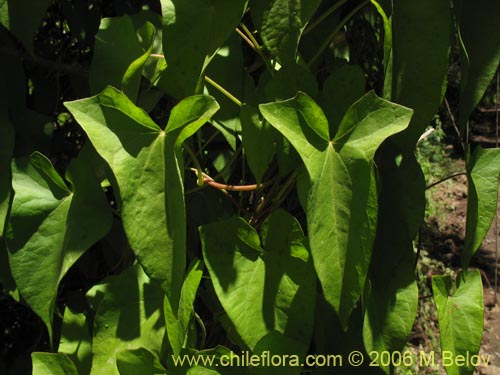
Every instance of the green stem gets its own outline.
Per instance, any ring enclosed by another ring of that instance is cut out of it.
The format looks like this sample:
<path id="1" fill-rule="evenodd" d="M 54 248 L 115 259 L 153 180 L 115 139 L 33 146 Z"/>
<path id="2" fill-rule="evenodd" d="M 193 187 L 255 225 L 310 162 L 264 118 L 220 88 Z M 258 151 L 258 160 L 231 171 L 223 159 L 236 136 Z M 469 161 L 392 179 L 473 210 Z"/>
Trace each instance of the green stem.
<path id="1" fill-rule="evenodd" d="M 275 73 L 274 72 L 274 69 L 271 64 L 269 60 L 265 55 L 261 47 L 251 32 L 246 26 L 246 25 L 242 23 L 241 26 L 247 38 L 244 40 L 246 40 L 250 39 L 252 48 L 256 51 L 261 58 L 264 63 L 271 74 Z"/>
<path id="2" fill-rule="evenodd" d="M 207 82 L 219 91 L 234 103 L 240 107 L 243 105 L 241 101 L 220 85 L 209 77 L 205 75 L 205 81 Z"/>
<path id="3" fill-rule="evenodd" d="M 303 33 L 303 35 L 305 35 L 310 32 L 316 27 L 333 13 L 344 4 L 349 0 L 341 0 L 331 6 L 330 8 L 320 15 L 320 16 L 307 26 Z"/>
<path id="4" fill-rule="evenodd" d="M 311 59 L 307 65 L 310 67 L 317 61 L 324 51 L 330 44 L 336 35 L 355 14 L 365 6 L 371 2 L 369 0 L 365 0 L 360 4 L 353 9 L 348 15 L 341 20 L 321 46 L 315 55 Z"/>
<path id="5" fill-rule="evenodd" d="M 183 144 L 185 149 L 189 155 L 197 171 L 197 177 L 198 177 L 197 181 L 197 185 L 199 186 L 203 186 L 204 184 L 204 178 L 202 169 L 200 164 L 193 150 L 187 144 Z"/>
<path id="6" fill-rule="evenodd" d="M 194 313 L 194 317 L 199 326 L 201 330 L 201 336 L 200 345 L 200 349 L 203 350 L 205 348 L 206 342 L 207 333 L 205 325 L 199 315 L 195 312 Z"/>

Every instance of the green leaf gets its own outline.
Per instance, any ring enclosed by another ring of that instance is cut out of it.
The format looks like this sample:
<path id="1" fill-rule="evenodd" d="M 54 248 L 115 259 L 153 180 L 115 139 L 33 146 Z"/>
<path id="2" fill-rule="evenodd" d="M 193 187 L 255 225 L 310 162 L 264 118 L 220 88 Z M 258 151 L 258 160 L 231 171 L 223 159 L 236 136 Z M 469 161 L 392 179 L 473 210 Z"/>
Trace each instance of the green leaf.
<path id="1" fill-rule="evenodd" d="M 392 96 L 393 74 L 392 68 L 393 60 L 392 50 L 393 46 L 392 39 L 392 20 L 390 16 L 392 12 L 392 1 L 384 0 L 376 1 L 378 0 L 370 0 L 370 1 L 377 11 L 383 21 L 384 27 L 384 80 L 383 97 L 390 100 Z"/>
<path id="2" fill-rule="evenodd" d="M 92 358 L 91 357 L 91 340 L 86 316 L 82 313 L 75 313 L 68 307 L 66 307 L 62 324 L 61 333 L 61 338 L 59 344 L 58 351 L 67 355 L 73 362 L 77 368 L 80 375 L 90 374 L 90 371 Z"/>
<path id="3" fill-rule="evenodd" d="M 57 353 L 33 352 L 31 356 L 32 356 L 33 368 L 33 374 L 40 375 L 79 375 L 77 369 L 73 363 L 65 354 Z"/>
<path id="4" fill-rule="evenodd" d="M 365 90 L 365 81 L 364 74 L 360 67 L 356 65 L 347 65 L 337 69 L 328 77 L 323 86 L 323 89 L 319 98 L 319 102 L 324 111 L 330 125 L 330 134 L 335 134 L 344 114 L 352 104 L 364 94 Z"/>
<path id="5" fill-rule="evenodd" d="M 150 13 L 139 13 L 138 15 L 107 18 L 102 19 L 96 39 L 89 79 L 92 94 L 96 94 L 108 85 L 123 87 L 124 91 L 132 100 L 136 101 L 143 68 L 152 50 L 155 36 L 154 19 L 148 20 Z"/>
<path id="6" fill-rule="evenodd" d="M 10 220 L 11 229 L 8 238 L 9 257 L 12 273 L 21 294 L 36 313 L 40 316 L 47 326 L 50 335 L 52 331 L 52 320 L 59 283 L 68 270 L 89 247 L 105 235 L 111 227 L 112 217 L 107 201 L 86 160 L 80 157 L 70 164 L 66 176 L 71 185 L 69 189 L 47 158 L 35 152 L 30 159 L 16 159 L 13 164 L 13 186 L 15 193 Z"/>
<path id="7" fill-rule="evenodd" d="M 83 313 L 74 313 L 69 307 L 65 307 L 64 316 L 61 329 L 61 338 L 59 344 L 58 351 L 67 355 L 73 362 L 78 370 L 79 375 L 88 375 L 90 371 L 92 359 L 91 356 L 91 339 L 86 317 Z"/>
<path id="8" fill-rule="evenodd" d="M 253 20 L 265 45 L 272 55 L 278 59 L 282 65 L 287 65 L 295 62 L 300 37 L 309 19 L 313 15 L 320 3 L 320 0 L 253 0 L 251 9 Z"/>
<path id="9" fill-rule="evenodd" d="M 198 130 L 217 111 L 218 106 L 214 99 L 203 95 L 186 98 L 172 109 L 166 128 L 163 132 L 146 113 L 132 103 L 124 94 L 113 88 L 109 87 L 97 96 L 71 102 L 65 104 L 87 134 L 95 149 L 109 165 L 116 181 L 114 187 L 120 198 L 121 214 L 125 231 L 132 249 L 150 277 L 160 281 L 169 298 L 173 311 L 176 311 L 185 271 L 185 244 L 186 238 L 184 196 L 183 189 L 183 172 L 184 166 L 181 149 L 184 140 Z"/>
<path id="10" fill-rule="evenodd" d="M 479 352 L 483 330 L 484 309 L 483 302 L 483 290 L 480 272 L 478 269 L 466 272 L 459 272 L 454 284 L 451 276 L 433 276 L 432 281 L 432 287 L 434 298 L 437 308 L 440 333 L 441 356 L 448 375 L 461 375 L 472 374 L 475 366 L 464 362 L 460 365 L 455 362 L 455 358 L 463 358 L 475 355 Z"/>
<path id="11" fill-rule="evenodd" d="M 244 65 L 243 54 L 240 37 L 234 32 L 223 46 L 218 50 L 210 62 L 206 70 L 206 76 L 214 81 L 226 90 L 239 101 L 243 102 L 247 101 L 246 94 L 249 91 L 252 95 L 255 90 L 253 79 L 245 70 Z M 204 91 L 213 96 L 222 107 L 213 118 L 210 123 L 222 133 L 233 150 L 236 150 L 236 144 L 239 140 L 238 135 L 241 129 L 240 118 L 240 107 L 228 98 L 217 89 L 206 82 Z"/>
<path id="12" fill-rule="evenodd" d="M 461 0 L 458 12 L 460 40 L 462 49 L 460 93 L 459 116 L 461 130 L 465 131 L 466 123 L 472 112 L 479 103 L 496 72 L 500 61 L 500 35 L 497 31 L 500 27 L 500 3 L 496 1 L 482 0 Z"/>
<path id="13" fill-rule="evenodd" d="M 96 38 L 92 63 L 90 70 L 89 77 L 90 88 L 92 93 L 97 93 L 102 90 L 108 85 L 120 87 L 124 75 L 131 63 L 141 56 L 143 52 L 136 36 L 136 31 L 130 15 L 121 17 L 107 18 L 102 19 Z"/>
<path id="14" fill-rule="evenodd" d="M 122 79 L 121 85 L 125 94 L 131 98 L 135 103 L 137 99 L 138 94 L 144 66 L 150 55 L 154 47 L 155 31 L 154 25 L 147 21 L 137 32 L 140 37 L 140 42 L 143 52 L 144 53 L 131 63 L 126 70 Z"/>
<path id="15" fill-rule="evenodd" d="M 118 276 L 109 278 L 107 284 L 95 286 L 89 293 L 102 295 L 97 307 L 94 323 L 94 335 L 92 345 L 93 360 L 92 364 L 91 375 L 120 375 L 117 366 L 117 356 L 122 362 L 131 356 L 119 354 L 124 350 L 130 350 L 145 348 L 158 356 L 161 349 L 165 331 L 163 309 L 164 294 L 159 284 L 148 278 L 141 266 L 136 264 Z"/>
<path id="16" fill-rule="evenodd" d="M 174 355 L 178 355 L 185 346 L 185 344 L 188 332 L 188 327 L 194 312 L 194 303 L 196 295 L 203 273 L 203 264 L 197 259 L 191 266 L 188 272 L 181 291 L 180 300 L 178 310 L 174 313 L 167 299 L 165 299 L 164 308 L 168 338 L 173 351 Z"/>
<path id="17" fill-rule="evenodd" d="M 262 338 L 273 331 L 301 343 L 301 352 L 296 354 L 304 355 L 308 349 L 312 331 L 314 307 L 315 278 L 308 252 L 304 244 L 305 240 L 298 222 L 289 214 L 281 210 L 274 213 L 265 223 L 262 230 L 263 250 L 260 246 L 260 240 L 257 232 L 241 218 L 235 217 L 206 225 L 200 228 L 204 257 L 217 295 L 228 316 L 247 347 L 253 350 Z M 274 347 L 267 347 L 272 351 Z"/>
<path id="18" fill-rule="evenodd" d="M 8 98 L 5 80 L 2 73 L 0 73 L 0 166 L 0 285 L 6 290 L 15 290 L 16 286 L 11 274 L 5 242 L 4 234 L 12 198 L 11 167 L 11 162 L 14 149 L 14 130 L 9 118 Z"/>
<path id="19" fill-rule="evenodd" d="M 425 180 L 413 153 L 403 154 L 394 142 L 387 141 L 379 152 L 379 157 L 376 161 L 380 172 L 381 188 L 379 199 L 379 212 L 376 237 L 370 269 L 363 300 L 365 308 L 365 315 L 363 329 L 363 338 L 366 350 L 381 353 L 385 351 L 393 352 L 402 350 L 410 335 L 417 312 L 418 300 L 418 289 L 414 274 L 415 262 L 415 254 L 412 241 L 416 235 L 424 216 L 425 204 Z M 390 367 L 383 367 L 384 372 L 389 375 Z"/>
<path id="20" fill-rule="evenodd" d="M 3 75 L 0 74 L 0 96 L 0 240 L 3 240 L 5 227 L 11 199 L 11 170 L 10 166 L 14 147 L 14 134 L 13 127 L 9 119 L 9 116 L 7 102 L 7 90 L 4 90 L 5 84 L 3 79 Z"/>
<path id="21" fill-rule="evenodd" d="M 183 351 L 180 356 L 172 355 L 168 356 L 167 368 L 169 369 L 169 375 L 191 375 L 195 374 L 208 375 L 214 374 L 227 375 L 242 375 L 246 374 L 247 369 L 242 362 L 243 354 L 233 352 L 229 349 L 218 344 L 216 347 L 199 351 L 191 349 Z"/>
<path id="22" fill-rule="evenodd" d="M 403 1 L 393 1 L 392 26 L 393 55 L 392 74 L 392 101 L 414 109 L 415 113 L 408 130 L 401 134 L 400 139 L 408 150 L 412 149 L 437 110 L 442 100 L 448 69 L 449 54 L 451 39 L 451 18 L 449 0 L 424 0 L 419 2 Z"/>
<path id="23" fill-rule="evenodd" d="M 35 2 L 28 0 L 0 0 L 0 23 L 14 34 L 29 52 L 33 54 L 33 39 L 35 34 L 38 30 L 41 21 L 46 12 L 48 6 L 50 2 L 49 0 L 40 0 Z"/>
<path id="24" fill-rule="evenodd" d="M 316 97 L 318 90 L 317 83 L 315 77 L 308 68 L 309 67 L 299 64 L 293 64 L 284 66 L 270 78 L 269 82 L 265 83 L 264 91 L 266 99 L 269 101 L 283 100 L 292 97 L 299 91 L 305 92 L 307 94 L 312 97 Z"/>
<path id="25" fill-rule="evenodd" d="M 270 126 L 266 121 L 260 118 L 260 115 L 256 107 L 249 105 L 244 105 L 241 110 L 240 116 L 242 129 L 242 141 L 245 148 L 245 155 L 248 161 L 249 166 L 258 183 L 262 182 L 262 178 L 272 160 L 274 153 L 274 135 Z"/>
<path id="26" fill-rule="evenodd" d="M 280 374 L 285 375 L 302 374 L 303 357 L 300 357 L 304 351 L 303 343 L 299 341 L 292 339 L 277 332 L 271 331 L 258 342 L 253 350 L 252 355 L 260 356 L 260 366 L 249 366 L 247 375 L 265 375 Z M 281 356 L 281 358 L 287 358 L 278 366 L 272 365 L 272 362 L 267 360 L 271 356 Z M 272 352 L 269 352 L 269 348 L 272 348 Z"/>
<path id="27" fill-rule="evenodd" d="M 47 116 L 34 111 L 27 106 L 28 90 L 28 85 L 19 82 L 28 82 L 28 78 L 25 72 L 22 58 L 17 56 L 12 56 L 7 54 L 3 54 L 0 60 L 0 69 L 3 73 L 3 79 L 0 78 L 0 83 L 6 86 L 2 86 L 3 105 L 6 104 L 9 112 L 9 118 L 15 133 L 15 141 L 14 156 L 26 156 L 35 151 L 44 152 L 49 152 L 51 140 L 50 136 L 53 128 L 53 119 Z M 2 48 L 10 49 L 14 50 L 20 46 L 10 39 L 0 34 L 0 36 L 3 40 Z"/>
<path id="28" fill-rule="evenodd" d="M 139 348 L 132 350 L 126 350 L 120 351 L 117 355 L 117 367 L 120 375 L 165 375 L 166 371 L 157 357 L 148 350 L 143 348 Z"/>
<path id="29" fill-rule="evenodd" d="M 177 98 L 181 98 L 198 93 L 203 86 L 201 80 L 204 71 L 217 49 L 221 47 L 239 23 L 246 7 L 247 0 L 234 0 L 229 2 L 225 0 L 162 0 L 163 46 L 167 67 L 161 80 L 160 85 L 167 93 Z"/>
<path id="30" fill-rule="evenodd" d="M 468 192 L 467 209 L 466 234 L 464 250 L 462 254 L 462 267 L 466 269 L 472 257 L 480 246 L 490 227 L 497 212 L 498 192 L 498 178 L 500 174 L 500 149 L 484 149 L 477 145 L 468 164 Z"/>
<path id="31" fill-rule="evenodd" d="M 411 110 L 380 99 L 372 91 L 352 105 L 345 115 L 333 142 L 324 141 L 328 134 L 328 124 L 321 109 L 308 97 L 302 93 L 289 100 L 261 105 L 260 109 L 265 118 L 290 141 L 300 155 L 308 171 L 310 182 L 309 195 L 307 203 L 307 219 L 310 243 L 315 267 L 327 300 L 335 309 L 345 329 L 350 313 L 361 293 L 370 261 L 377 213 L 377 203 L 374 178 L 372 171 L 374 154 L 379 145 L 389 136 L 403 130 L 409 124 Z"/>

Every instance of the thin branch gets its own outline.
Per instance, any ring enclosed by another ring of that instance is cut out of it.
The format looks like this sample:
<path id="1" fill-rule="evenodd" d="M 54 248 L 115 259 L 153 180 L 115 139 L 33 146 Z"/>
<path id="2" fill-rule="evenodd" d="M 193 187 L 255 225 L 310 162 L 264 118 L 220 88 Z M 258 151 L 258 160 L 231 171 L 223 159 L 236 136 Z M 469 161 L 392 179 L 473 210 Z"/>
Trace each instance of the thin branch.
<path id="1" fill-rule="evenodd" d="M 219 91 L 234 103 L 240 107 L 242 107 L 243 103 L 232 94 L 219 84 L 209 77 L 205 75 L 205 81 L 211 85 Z"/>
<path id="2" fill-rule="evenodd" d="M 200 164 L 193 150 L 186 144 L 184 144 L 184 148 L 188 153 L 196 168 L 197 169 L 191 169 L 197 172 L 197 178 L 198 176 L 197 182 L 198 186 L 203 186 L 204 184 L 204 177 L 202 169 Z"/>
<path id="3" fill-rule="evenodd" d="M 452 122 L 453 127 L 460 141 L 460 142 L 465 155 L 466 151 L 466 145 L 463 140 L 461 133 L 456 121 L 455 117 L 452 112 L 448 101 L 445 96 L 444 101 L 444 102 Z"/>
<path id="4" fill-rule="evenodd" d="M 70 75 L 88 76 L 89 72 L 88 69 L 80 65 L 74 64 L 64 64 L 56 62 L 55 61 L 36 56 L 36 57 L 22 51 L 5 48 L 0 48 L 0 55 L 15 57 L 25 61 L 33 63 L 47 68 L 55 71 Z"/>
<path id="5" fill-rule="evenodd" d="M 241 23 L 241 27 L 243 30 L 246 36 L 245 41 L 250 40 L 252 47 L 257 53 L 259 55 L 269 71 L 272 75 L 274 73 L 274 69 L 271 64 L 268 58 L 266 57 L 262 48 L 256 39 L 253 35 L 251 31 L 247 28 L 245 24 Z M 236 28 L 237 32 L 241 35 L 238 28 Z"/>
<path id="6" fill-rule="evenodd" d="M 426 189 L 427 190 L 434 187 L 435 186 L 440 184 L 452 178 L 464 175 L 466 175 L 466 173 L 465 172 L 461 172 L 443 178 L 427 186 Z"/>
<path id="7" fill-rule="evenodd" d="M 237 27 L 236 26 L 235 30 L 242 39 L 257 53 L 259 53 L 259 52 L 257 48 L 254 44 L 247 36 L 244 32 L 243 32 Z"/>

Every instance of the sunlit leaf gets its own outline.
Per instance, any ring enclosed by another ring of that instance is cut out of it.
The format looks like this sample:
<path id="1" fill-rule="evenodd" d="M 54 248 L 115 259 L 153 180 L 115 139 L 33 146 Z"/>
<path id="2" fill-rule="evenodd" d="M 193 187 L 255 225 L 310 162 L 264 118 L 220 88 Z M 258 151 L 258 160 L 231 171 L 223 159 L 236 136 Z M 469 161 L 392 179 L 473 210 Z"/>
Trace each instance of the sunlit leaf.
<path id="1" fill-rule="evenodd" d="M 117 366 L 120 375 L 165 375 L 166 371 L 159 361 L 159 359 L 146 349 L 142 348 L 131 350 L 123 350 L 117 354 Z"/>
<path id="2" fill-rule="evenodd" d="M 165 300 L 164 309 L 168 338 L 173 351 L 174 355 L 178 355 L 185 344 L 188 331 L 188 326 L 193 315 L 194 311 L 194 302 L 196 295 L 203 273 L 203 264 L 197 259 L 192 265 L 187 273 L 186 278 L 182 287 L 178 309 L 178 311 L 174 312 L 169 302 Z"/>
<path id="3" fill-rule="evenodd" d="M 52 320 L 59 283 L 69 269 L 88 248 L 107 233 L 111 226 L 112 216 L 103 192 L 97 182 L 86 160 L 82 156 L 71 163 L 65 176 L 72 188 L 67 187 L 48 159 L 40 154 L 33 154 L 31 158 L 16 159 L 13 163 L 13 186 L 15 193 L 10 219 L 8 239 L 9 257 L 12 273 L 21 294 L 31 307 L 43 319 L 51 334 L 52 330 Z"/>
<path id="4" fill-rule="evenodd" d="M 88 375 L 90 371 L 92 359 L 91 356 L 91 342 L 89 322 L 87 322 L 86 316 L 82 313 L 73 312 L 69 307 L 66 307 L 64 314 L 61 330 L 61 338 L 59 343 L 58 352 L 61 353 L 65 353 L 73 362 L 78 370 L 79 375 Z"/>
<path id="5" fill-rule="evenodd" d="M 65 354 L 57 353 L 49 353 L 35 352 L 32 353 L 33 369 L 33 374 L 40 375 L 79 375 L 77 370 L 75 366 L 69 358 Z"/>
<path id="6" fill-rule="evenodd" d="M 248 348 L 254 349 L 259 341 L 272 331 L 297 341 L 301 347 L 300 355 L 304 355 L 309 345 L 313 319 L 315 279 L 308 251 L 304 245 L 304 238 L 298 222 L 284 211 L 277 211 L 265 222 L 262 235 L 263 249 L 261 248 L 258 233 L 242 219 L 235 217 L 203 226 L 200 230 L 204 256 L 217 296 L 242 340 Z"/>
<path id="7" fill-rule="evenodd" d="M 389 136 L 402 130 L 408 125 L 411 115 L 411 110 L 380 99 L 372 91 L 352 105 L 345 115 L 333 141 L 329 142 L 329 126 L 321 109 L 308 97 L 302 93 L 289 100 L 261 105 L 260 109 L 265 118 L 290 141 L 300 155 L 308 171 L 310 182 L 309 196 L 307 203 L 307 218 L 309 237 L 315 267 L 327 300 L 334 308 L 345 328 L 350 314 L 361 293 L 370 262 L 374 236 L 377 212 L 377 201 L 372 166 L 374 154 L 379 145 Z"/>
<path id="8" fill-rule="evenodd" d="M 88 294 L 100 294 L 100 301 L 97 305 L 93 332 L 92 351 L 93 357 L 91 375 L 120 375 L 117 366 L 117 358 L 123 362 L 127 360 L 124 354 L 120 355 L 123 350 L 132 350 L 141 348 L 146 348 L 159 356 L 165 331 L 163 308 L 164 293 L 159 284 L 148 278 L 140 265 L 135 265 L 118 276 L 109 278 L 106 284 L 96 286 Z"/>
<path id="9" fill-rule="evenodd" d="M 483 289 L 480 270 L 458 273 L 455 283 L 450 276 L 433 276 L 432 281 L 432 289 L 437 308 L 439 325 L 442 362 L 446 369 L 448 375 L 464 375 L 473 373 L 475 367 L 469 362 L 458 363 L 454 360 L 475 355 L 479 352 L 483 330 L 484 309 L 483 300 Z"/>
<path id="10" fill-rule="evenodd" d="M 169 120 L 164 131 L 142 110 L 134 105 L 124 94 L 113 88 L 109 87 L 96 96 L 71 102 L 65 104 L 87 134 L 96 150 L 109 165 L 116 181 L 115 190 L 120 198 L 121 214 L 125 231 L 131 246 L 149 276 L 161 282 L 169 298 L 173 311 L 176 311 L 184 276 L 186 259 L 185 244 L 186 238 L 183 175 L 184 164 L 181 149 L 183 142 L 200 128 L 218 110 L 218 106 L 212 97 L 202 95 L 186 98 L 172 109 Z"/>

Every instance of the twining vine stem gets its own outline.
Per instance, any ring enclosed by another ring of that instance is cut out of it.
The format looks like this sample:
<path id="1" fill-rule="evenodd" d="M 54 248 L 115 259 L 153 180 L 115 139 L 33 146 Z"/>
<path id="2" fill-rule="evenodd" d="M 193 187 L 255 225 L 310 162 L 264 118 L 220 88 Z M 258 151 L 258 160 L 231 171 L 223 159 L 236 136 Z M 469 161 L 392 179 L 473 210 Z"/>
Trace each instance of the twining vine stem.
<path id="1" fill-rule="evenodd" d="M 270 181 L 258 184 L 242 185 L 233 185 L 218 183 L 212 178 L 208 175 L 202 171 L 203 181 L 204 184 L 215 188 L 220 190 L 245 192 L 258 190 L 272 183 L 272 181 Z M 190 168 L 191 171 L 198 173 L 198 170 L 194 168 Z"/>

